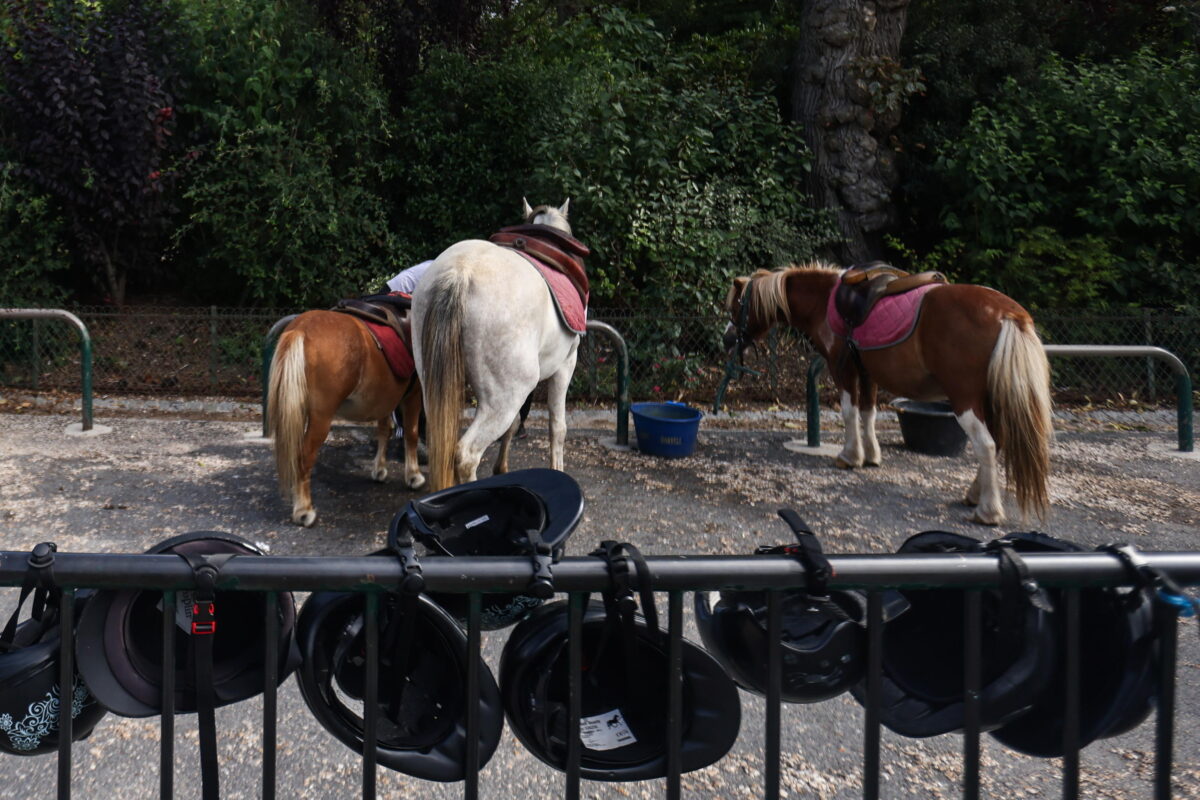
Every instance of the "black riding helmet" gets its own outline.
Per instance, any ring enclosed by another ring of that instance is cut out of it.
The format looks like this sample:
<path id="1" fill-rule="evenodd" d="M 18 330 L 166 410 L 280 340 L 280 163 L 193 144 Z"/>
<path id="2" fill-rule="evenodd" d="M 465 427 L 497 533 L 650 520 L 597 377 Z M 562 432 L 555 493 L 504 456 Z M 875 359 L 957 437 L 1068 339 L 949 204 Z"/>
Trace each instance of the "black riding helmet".
<path id="1" fill-rule="evenodd" d="M 456 486 L 408 503 L 393 523 L 388 546 L 394 549 L 396 533 L 408 532 L 428 550 L 427 556 L 530 556 L 535 563 L 535 576 L 526 593 L 495 593 L 482 596 L 481 625 L 484 630 L 497 630 L 513 624 L 552 595 L 550 564 L 562 558 L 566 540 L 581 520 L 584 503 L 582 493 L 574 479 L 564 472 L 545 468 L 519 470 Z M 430 597 L 451 612 L 460 622 L 466 620 L 466 594 L 430 593 Z"/>
<path id="2" fill-rule="evenodd" d="M 391 592 L 383 596 L 380 613 L 380 658 L 376 757 L 379 764 L 419 778 L 444 782 L 464 779 L 466 760 L 466 700 L 467 643 L 464 631 L 446 611 L 423 595 L 404 596 Z M 298 623 L 298 636 L 305 661 L 297 674 L 301 693 L 310 710 L 323 726 L 356 752 L 363 753 L 365 734 L 363 703 L 366 682 L 365 599 L 362 593 L 317 592 L 304 603 Z M 498 745 L 503 725 L 499 691 L 487 665 L 480 658 L 479 739 L 479 768 L 486 764 Z"/>
<path id="3" fill-rule="evenodd" d="M 858 593 L 826 590 L 825 584 L 831 572 L 816 538 L 794 512 L 786 509 L 779 513 L 790 524 L 800 544 L 759 548 L 756 554 L 796 556 L 806 565 L 807 587 L 781 592 L 781 697 L 785 702 L 810 703 L 827 700 L 847 690 L 863 676 L 866 650 L 863 603 Z M 695 592 L 696 623 L 705 647 L 742 688 L 760 695 L 767 694 L 769 641 L 767 628 L 768 594 L 764 591 L 744 591 L 722 590 L 715 602 L 711 593 Z"/>
<path id="4" fill-rule="evenodd" d="M 76 634 L 79 670 L 98 700 L 114 713 L 129 717 L 146 717 L 162 713 L 162 593 L 158 591 L 125 589 L 98 591 L 83 608 Z M 260 694 L 265 684 L 264 639 L 267 599 L 264 593 L 237 591 L 215 592 L 215 628 L 212 633 L 212 694 L 216 708 Z M 198 710 L 197 683 L 190 651 L 200 634 L 192 623 L 196 604 L 190 591 L 178 591 L 176 603 L 175 660 L 175 711 L 190 712 Z M 264 555 L 256 545 L 233 534 L 211 531 L 184 533 L 149 548 L 148 554 L 173 554 L 194 559 L 213 559 L 219 564 L 231 557 Z M 278 594 L 277 614 L 279 619 L 278 676 L 280 684 L 300 661 L 294 640 L 295 604 L 290 592 Z"/>
<path id="5" fill-rule="evenodd" d="M 1082 748 L 1096 739 L 1124 734 L 1145 720 L 1154 707 L 1158 683 L 1158 646 L 1154 623 L 1155 605 L 1152 591 L 1146 586 L 1134 588 L 1094 587 L 1079 590 L 1079 687 L 1080 709 L 1078 746 Z M 1018 752 L 1041 757 L 1058 757 L 1064 754 L 1063 739 L 1066 695 L 1065 656 L 1058 657 L 1049 669 L 1050 679 L 1025 715 L 990 733 L 999 741 Z M 1038 533 L 1020 533 L 1009 536 L 1018 550 L 1029 552 L 1081 552 L 1079 545 Z M 1057 608 L 1063 608 L 1062 589 L 1049 591 Z M 1063 614 L 1057 614 L 1054 623 L 1060 637 L 1065 635 Z"/>
<path id="6" fill-rule="evenodd" d="M 960 731 L 965 727 L 964 696 L 964 592 L 960 590 L 905 590 L 898 592 L 898 603 L 908 606 L 883 624 L 881 723 L 898 734 L 919 738 Z M 1001 553 L 1001 567 L 1006 573 L 1005 589 L 981 589 L 982 623 L 982 665 L 979 698 L 981 730 L 990 731 L 1026 713 L 1047 683 L 1060 646 L 1044 591 L 1021 576 L 1019 558 L 994 543 L 988 546 L 970 537 L 942 531 L 928 531 L 912 536 L 899 549 L 899 553 L 981 553 L 991 548 Z M 865 705 L 865 680 L 851 689 L 856 699 Z"/>
<path id="7" fill-rule="evenodd" d="M 37 545 L 30 557 L 28 573 L 18 603 L 0 637 L 0 751 L 16 755 L 37 755 L 56 751 L 59 743 L 59 711 L 63 695 L 60 684 L 60 661 L 61 629 L 59 625 L 60 591 L 45 572 L 52 565 L 55 548 L 51 542 Z M 88 736 L 106 712 L 91 694 L 76 671 L 68 700 L 71 708 L 73 740 L 78 741 Z M 25 602 L 32 592 L 33 599 L 29 618 L 19 622 Z M 80 611 L 90 592 L 79 592 L 75 601 L 76 614 Z"/>
<path id="8" fill-rule="evenodd" d="M 588 601 L 582 620 L 581 777 L 599 781 L 630 781 L 660 778 L 667 774 L 668 637 L 659 629 L 649 591 L 643 593 L 642 606 L 650 620 L 631 611 L 632 597 L 607 596 L 605 602 Z M 567 770 L 569 702 L 568 605 L 558 601 L 536 609 L 512 631 L 501 655 L 500 681 L 506 717 L 515 736 L 541 761 L 559 770 Z M 740 702 L 736 686 L 712 657 L 691 642 L 682 640 L 682 718 L 681 772 L 707 767 L 725 755 L 736 739 L 740 723 Z"/>

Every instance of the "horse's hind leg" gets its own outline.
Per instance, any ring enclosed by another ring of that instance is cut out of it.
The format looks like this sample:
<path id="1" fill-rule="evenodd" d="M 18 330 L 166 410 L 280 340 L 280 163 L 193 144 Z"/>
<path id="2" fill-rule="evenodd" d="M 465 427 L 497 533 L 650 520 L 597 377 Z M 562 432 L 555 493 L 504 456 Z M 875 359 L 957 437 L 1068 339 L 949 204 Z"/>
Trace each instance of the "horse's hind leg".
<path id="1" fill-rule="evenodd" d="M 418 457 L 419 435 L 419 420 L 422 404 L 422 394 L 415 375 L 402 403 L 403 417 L 404 465 L 405 483 L 411 489 L 417 489 L 424 485 L 427 480 L 420 470 Z"/>
<path id="2" fill-rule="evenodd" d="M 377 421 L 377 449 L 373 462 L 371 476 L 377 482 L 384 482 L 388 474 L 386 459 L 387 446 L 392 434 L 393 426 L 390 416 Z"/>
<path id="3" fill-rule="evenodd" d="M 979 467 L 965 498 L 966 504 L 975 506 L 976 510 L 971 519 L 974 522 L 986 525 L 999 525 L 1005 518 L 1000 484 L 995 442 L 985 423 L 977 416 L 974 410 L 969 409 L 957 415 L 958 422 L 966 433 L 979 460 Z"/>
<path id="4" fill-rule="evenodd" d="M 502 474 L 508 472 L 508 457 L 511 443 L 520 424 L 520 416 L 519 413 L 501 439 L 500 446 L 494 466 L 494 474 Z"/>
<path id="5" fill-rule="evenodd" d="M 550 438 L 550 465 L 552 469 L 563 471 L 564 467 L 564 450 L 566 431 L 566 396 L 577 359 L 577 350 L 574 350 L 564 362 L 561 368 L 547 380 L 547 398 Z"/>
<path id="6" fill-rule="evenodd" d="M 311 499 L 311 485 L 312 473 L 318 452 L 327 437 L 331 427 L 332 415 L 315 414 L 310 411 L 307 428 L 301 443 L 299 478 L 293 497 L 292 521 L 305 527 L 311 527 L 318 517 Z"/>
<path id="7" fill-rule="evenodd" d="M 881 452 L 876 432 L 876 421 L 877 385 L 868 379 L 864 379 L 861 385 L 858 406 L 860 412 L 863 432 L 864 458 L 864 466 L 879 466 L 881 462 Z"/>
<path id="8" fill-rule="evenodd" d="M 456 452 L 456 465 L 458 482 L 463 483 L 476 480 L 479 463 L 487 447 L 513 428 L 513 421 L 517 419 L 519 408 L 519 402 L 515 404 L 502 400 L 499 408 L 480 397 L 475 417 L 459 441 Z"/>

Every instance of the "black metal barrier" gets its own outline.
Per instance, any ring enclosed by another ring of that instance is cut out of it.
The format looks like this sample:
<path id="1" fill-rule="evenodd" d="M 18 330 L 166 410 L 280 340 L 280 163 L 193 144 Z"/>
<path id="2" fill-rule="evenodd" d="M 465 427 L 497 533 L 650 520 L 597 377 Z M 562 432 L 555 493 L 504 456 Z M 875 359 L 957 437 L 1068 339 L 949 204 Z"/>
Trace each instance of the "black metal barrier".
<path id="1" fill-rule="evenodd" d="M 863 755 L 863 798 L 875 800 L 880 796 L 880 658 L 883 649 L 881 591 L 888 588 L 965 589 L 965 708 L 963 798 L 978 798 L 980 783 L 979 717 L 981 590 L 1000 586 L 1002 569 L 995 554 L 829 555 L 834 575 L 827 587 L 866 590 L 868 647 Z M 375 718 L 378 684 L 379 610 L 381 593 L 396 590 L 405 574 L 398 560 L 390 557 L 232 557 L 221 567 L 216 589 L 267 593 L 265 621 L 264 742 L 261 797 L 276 797 L 277 602 L 279 592 L 332 590 L 366 592 L 366 743 L 362 776 L 363 798 L 376 797 Z M 680 643 L 683 635 L 683 593 L 727 589 L 768 589 L 768 630 L 774 644 L 769 656 L 763 797 L 780 797 L 781 590 L 805 586 L 805 567 L 789 556 L 751 556 L 648 556 L 648 588 L 668 595 L 668 798 L 680 798 L 680 744 L 682 736 Z M 163 591 L 163 710 L 161 721 L 160 791 L 163 798 L 173 797 L 174 727 L 174 613 L 176 592 L 196 588 L 196 572 L 176 555 L 57 553 L 48 574 L 62 590 L 60 686 L 72 686 L 74 670 L 74 603 L 77 589 L 135 589 Z M 580 714 L 582 617 L 586 596 L 609 588 L 611 578 L 602 559 L 571 556 L 553 565 L 554 590 L 568 595 L 569 730 L 577 731 L 568 748 L 564 795 L 572 800 L 580 798 Z M 426 591 L 468 593 L 468 665 L 477 663 L 480 650 L 481 593 L 523 591 L 533 575 L 527 558 L 459 558 L 422 560 Z M 1078 642 L 1080 589 L 1132 585 L 1133 578 L 1119 557 L 1103 552 L 1025 554 L 1029 576 L 1044 586 L 1064 589 L 1066 642 Z M 1159 614 L 1160 669 L 1156 713 L 1154 798 L 1164 800 L 1172 798 L 1177 620 L 1173 614 Z M 1079 798 L 1079 657 L 1067 657 L 1062 797 Z M 479 670 L 467 667 L 467 757 L 463 796 L 472 800 L 480 795 L 477 763 Z M 1182 586 L 1200 586 L 1200 552 L 1146 552 L 1145 564 Z M 72 744 L 70 703 L 59 707 L 58 798 L 71 797 Z M 29 552 L 0 551 L 0 586 L 20 586 L 26 575 Z"/>

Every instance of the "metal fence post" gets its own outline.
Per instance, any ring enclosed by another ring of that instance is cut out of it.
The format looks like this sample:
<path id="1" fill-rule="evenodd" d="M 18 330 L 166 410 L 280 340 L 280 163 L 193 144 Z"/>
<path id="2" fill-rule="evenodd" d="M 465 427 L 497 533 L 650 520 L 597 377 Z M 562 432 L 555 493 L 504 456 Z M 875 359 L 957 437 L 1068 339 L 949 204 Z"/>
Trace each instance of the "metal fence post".
<path id="1" fill-rule="evenodd" d="M 92 344 L 90 335 L 86 326 L 76 315 L 62 309 L 40 309 L 0 308 L 0 317 L 26 318 L 34 320 L 52 318 L 63 319 L 73 324 L 80 333 L 82 414 L 82 431 L 89 431 L 93 429 L 92 401 Z"/>
<path id="2" fill-rule="evenodd" d="M 615 328 L 608 324 L 590 319 L 587 324 L 587 330 L 605 333 L 612 339 L 618 354 L 616 398 L 617 407 L 616 444 L 624 446 L 629 444 L 629 434 L 630 388 L 628 351 L 625 340 Z"/>
<path id="3" fill-rule="evenodd" d="M 34 319 L 32 322 L 33 327 L 31 353 L 31 362 L 33 390 L 36 392 L 40 390 L 41 359 L 40 354 L 40 320 Z"/>
<path id="4" fill-rule="evenodd" d="M 820 399 L 817 378 L 825 366 L 825 360 L 820 356 L 814 356 L 807 372 L 806 386 L 807 434 L 807 444 L 811 447 L 819 447 L 821 442 L 820 421 Z"/>
<path id="5" fill-rule="evenodd" d="M 209 389 L 210 393 L 215 393 L 216 379 L 218 360 L 217 319 L 218 320 L 217 306 L 210 306 L 209 325 L 210 332 L 209 351 Z"/>

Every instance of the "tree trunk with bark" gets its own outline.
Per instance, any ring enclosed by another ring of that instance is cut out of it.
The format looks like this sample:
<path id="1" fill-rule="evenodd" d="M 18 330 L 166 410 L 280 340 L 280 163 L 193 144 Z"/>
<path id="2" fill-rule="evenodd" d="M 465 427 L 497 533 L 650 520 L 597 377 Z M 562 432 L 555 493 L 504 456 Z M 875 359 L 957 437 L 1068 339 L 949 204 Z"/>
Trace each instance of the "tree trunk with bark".
<path id="1" fill-rule="evenodd" d="M 878 259 L 882 253 L 882 234 L 894 224 L 896 215 L 890 194 L 898 183 L 897 152 L 888 140 L 900 121 L 900 103 L 886 103 L 886 77 L 897 65 L 909 0 L 809 0 L 802 15 L 802 38 L 796 55 L 792 105 L 794 118 L 802 124 L 815 161 L 808 179 L 811 198 L 818 208 L 831 208 L 845 241 L 838 256 L 846 264 Z"/>

